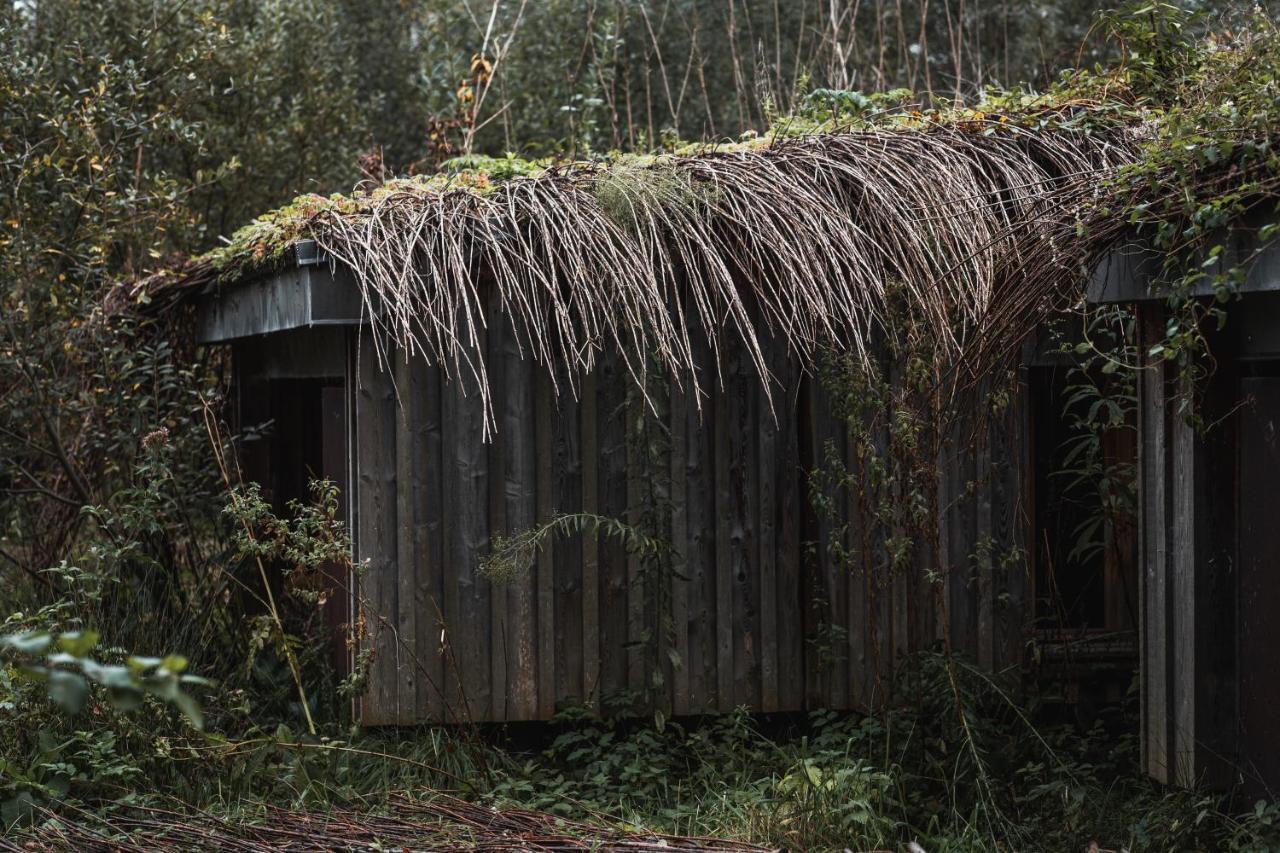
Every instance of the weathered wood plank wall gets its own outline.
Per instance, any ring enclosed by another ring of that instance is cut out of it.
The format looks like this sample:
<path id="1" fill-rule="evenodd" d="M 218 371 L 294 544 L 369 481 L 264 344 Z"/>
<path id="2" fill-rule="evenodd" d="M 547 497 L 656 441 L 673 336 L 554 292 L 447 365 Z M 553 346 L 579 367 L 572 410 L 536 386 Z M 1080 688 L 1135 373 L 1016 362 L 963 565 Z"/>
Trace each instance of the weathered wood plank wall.
<path id="1" fill-rule="evenodd" d="M 439 369 L 395 354 L 390 372 L 381 371 L 370 333 L 349 332 L 356 496 L 353 501 L 356 556 L 369 562 L 359 584 L 365 646 L 375 653 L 361 716 L 366 724 L 546 719 L 567 703 L 620 701 L 624 710 L 658 709 L 678 715 L 728 711 L 741 704 L 760 711 L 869 707 L 880 699 L 894 666 L 916 651 L 945 641 L 993 669 L 1019 663 L 1023 644 L 1025 416 L 1020 396 L 990 428 L 952 441 L 940 462 L 941 567 L 930 543 L 917 546 L 912 569 L 888 581 L 838 563 L 820 542 L 859 510 L 847 494 L 838 496 L 838 515 L 816 514 L 810 499 L 810 468 L 827 463 L 828 449 L 852 464 L 855 450 L 824 392 L 782 349 L 765 347 L 774 387 L 766 394 L 745 351 L 727 349 L 719 373 L 704 344 L 701 398 L 688 385 L 651 381 L 647 403 L 618 356 L 608 357 L 576 387 L 534 365 L 495 310 L 480 346 L 491 382 L 496 438 L 482 442 L 484 407 L 473 380 L 445 379 Z M 557 538 L 541 552 L 529 576 L 496 586 L 477 570 L 494 537 L 527 529 L 561 511 L 622 518 L 671 543 L 670 571 L 658 572 L 607 535 Z M 881 544 L 850 523 L 844 545 L 871 553 Z M 940 569 L 946 585 L 940 596 L 931 578 Z"/>
<path id="2" fill-rule="evenodd" d="M 1246 333 L 1259 317 L 1280 317 L 1280 304 L 1255 295 L 1249 311 L 1239 312 L 1208 337 L 1215 360 L 1213 373 L 1195 387 L 1194 409 L 1186 409 L 1189 384 L 1176 365 L 1152 354 L 1137 378 L 1139 443 L 1138 476 L 1140 503 L 1142 749 L 1145 770 L 1162 783 L 1193 786 L 1263 785 L 1267 774 L 1256 773 L 1274 750 L 1274 739 L 1260 741 L 1249 750 L 1241 738 L 1250 693 L 1237 679 L 1246 667 L 1259 667 L 1270 684 L 1275 663 L 1266 655 L 1246 656 L 1242 629 L 1247 618 L 1273 619 L 1269 611 L 1246 608 L 1241 569 L 1257 559 L 1271 569 L 1275 551 L 1252 538 L 1251 512 L 1270 518 L 1269 485 L 1273 481 L 1268 444 L 1261 435 L 1274 436 L 1275 412 L 1264 405 L 1268 360 L 1253 363 L 1255 339 Z M 1168 314 L 1163 302 L 1138 305 L 1139 352 L 1146 353 L 1165 337 Z M 1262 756 L 1257 762 L 1237 763 L 1237 750 Z M 1264 702 L 1263 718 L 1274 718 L 1273 706 Z M 1192 410 L 1200 419 L 1199 425 L 1188 420 Z"/>

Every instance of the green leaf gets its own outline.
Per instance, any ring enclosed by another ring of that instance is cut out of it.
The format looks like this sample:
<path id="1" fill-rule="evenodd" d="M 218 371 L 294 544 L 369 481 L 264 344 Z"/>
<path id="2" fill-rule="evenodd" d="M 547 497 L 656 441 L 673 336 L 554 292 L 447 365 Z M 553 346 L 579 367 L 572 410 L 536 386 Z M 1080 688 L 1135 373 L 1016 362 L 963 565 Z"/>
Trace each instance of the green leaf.
<path id="1" fill-rule="evenodd" d="M 135 709 L 141 705 L 143 696 L 142 691 L 131 685 L 121 687 L 108 687 L 108 698 L 112 705 L 119 710 L 127 711 Z"/>
<path id="2" fill-rule="evenodd" d="M 126 663 L 130 671 L 135 674 L 139 675 L 148 670 L 160 666 L 163 662 L 162 658 L 138 656 L 132 656 L 127 659 Z"/>
<path id="3" fill-rule="evenodd" d="M 101 665 L 86 661 L 85 672 L 88 677 L 110 689 L 136 689 L 137 685 L 133 674 L 125 667 L 117 665 Z"/>
<path id="4" fill-rule="evenodd" d="M 201 710 L 198 704 L 190 695 L 177 690 L 172 698 L 173 703 L 177 706 L 188 719 L 193 727 L 199 730 L 203 730 L 203 718 Z"/>
<path id="5" fill-rule="evenodd" d="M 48 692 L 51 700 L 70 713 L 76 713 L 82 708 L 88 693 L 88 686 L 84 678 L 78 674 L 60 670 L 49 673 Z"/>
<path id="6" fill-rule="evenodd" d="M 20 679 L 31 681 L 44 681 L 48 679 L 49 671 L 47 667 L 36 665 L 23 665 L 16 668 L 16 672 Z"/>
<path id="7" fill-rule="evenodd" d="M 181 655 L 167 655 L 161 662 L 161 667 L 171 673 L 177 674 L 182 672 L 188 667 L 188 659 Z"/>
<path id="8" fill-rule="evenodd" d="M 34 655 L 42 655 L 48 650 L 52 643 L 52 638 L 47 632 L 31 632 L 23 634 L 0 636 L 0 648 L 8 648 L 21 654 Z"/>
<path id="9" fill-rule="evenodd" d="M 77 658 L 81 658 L 87 655 L 92 648 L 96 645 L 99 639 L 99 633 L 92 631 L 83 631 L 79 632 L 67 632 L 60 635 L 57 640 L 58 648 L 67 654 Z"/>

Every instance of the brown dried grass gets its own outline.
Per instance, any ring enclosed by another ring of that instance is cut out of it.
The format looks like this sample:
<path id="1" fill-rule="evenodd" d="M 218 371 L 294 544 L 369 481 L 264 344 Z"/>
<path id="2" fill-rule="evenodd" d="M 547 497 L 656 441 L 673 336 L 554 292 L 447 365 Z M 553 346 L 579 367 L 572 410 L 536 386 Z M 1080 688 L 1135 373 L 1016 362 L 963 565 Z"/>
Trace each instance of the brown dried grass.
<path id="1" fill-rule="evenodd" d="M 374 812 L 338 807 L 308 812 L 268 806 L 231 817 L 183 807 L 131 806 L 105 816 L 70 807 L 42 813 L 37 825 L 8 836 L 0 835 L 0 851 L 61 850 L 88 853 L 159 850 L 218 851 L 295 851 L 393 849 L 401 850 L 558 851 L 605 850 L 632 851 L 702 851 L 722 853 L 762 853 L 766 848 L 743 842 L 618 830 L 528 809 L 490 807 L 435 793 L 421 799 L 393 795 L 384 807 Z"/>
<path id="2" fill-rule="evenodd" d="M 1106 179 L 1137 157 L 1138 143 L 1123 131 L 1101 134 L 976 120 L 902 129 L 873 129 L 785 138 L 760 146 L 709 147 L 694 154 L 561 167 L 477 189 L 473 182 L 391 185 L 347 204 L 325 206 L 297 229 L 355 275 L 380 358 L 424 356 L 489 399 L 489 382 L 480 346 L 494 296 L 522 351 L 573 386 L 608 347 L 621 352 L 636 378 L 655 363 L 679 383 L 700 384 L 694 341 L 703 335 L 716 357 L 731 338 L 744 345 L 761 377 L 768 376 L 761 339 L 780 341 L 807 367 L 824 348 L 853 353 L 871 366 L 875 339 L 908 332 L 932 342 L 936 370 L 962 387 L 990 371 L 1046 315 L 1079 300 L 1086 270 L 1122 235 L 1123 223 L 1096 220 L 1079 227 L 1109 192 Z M 210 282 L 220 272 L 197 261 L 174 274 L 140 283 L 152 296 Z"/>
<path id="3" fill-rule="evenodd" d="M 1109 174 L 1134 158 L 1134 148 L 1122 141 L 1066 131 L 1040 132 L 994 125 L 989 134 L 969 127 L 839 133 L 784 140 L 763 148 L 664 158 L 625 171 L 573 168 L 509 182 L 483 194 L 463 190 L 388 192 L 356 213 L 325 212 L 309 223 L 309 232 L 330 257 L 353 270 L 383 358 L 389 343 L 472 378 L 486 400 L 490 389 L 483 359 L 475 357 L 488 316 L 488 288 L 494 289 L 525 354 L 574 378 L 591 369 L 606 346 L 623 351 L 635 376 L 656 360 L 672 377 L 698 380 L 691 339 L 698 329 L 717 354 L 726 334 L 742 340 L 762 377 L 767 371 L 760 341 L 766 330 L 808 365 L 823 346 L 846 350 L 870 360 L 871 340 L 889 324 L 891 292 L 906 293 L 907 321 L 936 341 L 936 364 L 961 365 L 973 376 L 988 366 L 971 358 L 975 350 L 994 355 L 1033 326 L 1035 320 L 1079 290 L 1066 281 L 1056 294 L 1044 275 L 1030 288 L 1023 267 L 1030 261 L 1076 279 L 1094 251 L 1090 240 L 1059 246 Z"/>

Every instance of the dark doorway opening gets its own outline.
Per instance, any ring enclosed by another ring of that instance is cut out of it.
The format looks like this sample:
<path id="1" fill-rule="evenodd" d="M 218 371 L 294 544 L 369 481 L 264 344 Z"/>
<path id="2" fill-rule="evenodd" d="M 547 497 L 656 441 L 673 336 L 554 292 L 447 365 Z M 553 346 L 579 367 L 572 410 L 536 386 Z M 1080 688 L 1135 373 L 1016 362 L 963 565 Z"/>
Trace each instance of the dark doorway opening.
<path id="1" fill-rule="evenodd" d="M 345 383 L 341 379 L 317 378 L 257 378 L 240 384 L 238 426 L 241 437 L 240 456 L 244 480 L 259 483 L 263 496 L 278 517 L 291 515 L 290 503 L 312 501 L 311 483 L 327 479 L 338 486 L 338 518 L 348 519 L 346 500 L 348 477 L 348 416 Z M 345 641 L 352 615 L 352 580 L 347 566 L 327 563 L 319 568 L 324 590 L 322 616 L 330 642 L 330 663 L 340 678 L 351 671 L 350 651 Z M 294 567 L 279 565 L 271 567 L 272 589 L 278 600 L 285 594 L 285 574 Z"/>
<path id="2" fill-rule="evenodd" d="M 1139 588 L 1136 478 L 1137 448 L 1136 405 L 1122 378 L 1093 369 L 1085 370 L 1063 358 L 1030 368 L 1033 485 L 1030 559 L 1034 594 L 1034 656 L 1037 679 L 1048 695 L 1076 707 L 1077 715 L 1087 722 L 1101 706 L 1123 700 L 1136 672 Z M 1101 427 L 1110 417 L 1116 423 Z"/>
<path id="3" fill-rule="evenodd" d="M 1123 424 L 1091 434 L 1073 419 L 1087 419 L 1097 400 L 1081 389 L 1086 379 L 1071 367 L 1032 367 L 1030 381 L 1033 399 L 1035 498 L 1034 580 L 1036 595 L 1036 627 L 1078 631 L 1135 629 L 1138 615 L 1136 508 L 1134 488 L 1137 452 L 1136 420 L 1132 406 L 1126 408 Z M 1107 393 L 1109 383 L 1106 377 L 1087 377 L 1097 387 Z"/>

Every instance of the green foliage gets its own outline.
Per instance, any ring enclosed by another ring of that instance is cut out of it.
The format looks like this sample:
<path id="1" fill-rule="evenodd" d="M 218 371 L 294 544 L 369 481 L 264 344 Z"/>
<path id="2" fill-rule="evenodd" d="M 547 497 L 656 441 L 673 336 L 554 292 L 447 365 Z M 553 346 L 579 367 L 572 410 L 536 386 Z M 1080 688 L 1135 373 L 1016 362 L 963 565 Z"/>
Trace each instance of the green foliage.
<path id="1" fill-rule="evenodd" d="M 438 173 L 448 175 L 480 174 L 496 181 L 510 180 L 519 177 L 530 177 L 538 174 L 552 163 L 548 160 L 532 160 L 521 158 L 509 152 L 503 156 L 496 157 L 479 154 L 464 155 L 448 159 L 439 165 Z"/>
<path id="2" fill-rule="evenodd" d="M 527 576 L 544 546 L 555 538 L 576 535 L 601 535 L 619 541 L 629 553 L 644 558 L 661 553 L 668 546 L 638 528 L 617 518 L 581 513 L 560 513 L 542 524 L 505 536 L 495 537 L 488 555 L 483 558 L 479 566 L 481 573 L 497 584 L 508 584 Z"/>
<path id="3" fill-rule="evenodd" d="M 175 704 L 198 730 L 204 721 L 196 700 L 182 689 L 184 685 L 209 685 L 208 679 L 184 674 L 189 661 L 180 655 L 169 655 L 163 658 L 129 656 L 119 665 L 99 663 L 89 656 L 100 638 L 93 630 L 61 633 L 30 632 L 0 636 L 0 654 L 6 666 L 22 677 L 46 684 L 50 699 L 70 714 L 76 714 L 83 708 L 89 696 L 91 683 L 102 686 L 111 705 L 126 710 L 137 708 L 145 695 L 152 695 Z"/>
<path id="4" fill-rule="evenodd" d="M 601 718 L 570 708 L 559 717 L 560 733 L 538 754 L 500 752 L 492 787 L 476 792 L 500 805 L 520 805 L 568 814 L 591 810 L 629 827 L 699 835 L 721 835 L 789 849 L 896 849 L 912 839 L 928 850 L 986 851 L 996 849 L 1061 850 L 1082 848 L 1095 839 L 1102 849 L 1159 850 L 1261 850 L 1280 842 L 1275 806 L 1261 804 L 1233 817 L 1227 799 L 1192 791 L 1162 790 L 1139 771 L 1137 738 L 1126 732 L 1133 706 L 1083 732 L 1074 726 L 1040 722 L 1034 701 L 1013 700 L 1012 684 L 961 662 L 956 691 L 952 663 L 939 654 L 918 657 L 896 682 L 883 712 L 874 716 L 815 711 L 805 720 L 763 722 L 742 710 L 701 721 L 650 723 Z M 976 783 L 979 757 L 994 784 L 986 788 Z M 431 764 L 434 757 L 415 751 L 414 758 Z"/>
<path id="5" fill-rule="evenodd" d="M 1019 81 L 1050 82 L 1058 67 L 1082 60 L 1091 63 L 1111 56 L 1112 46 L 1088 35 L 1098 4 L 1071 0 L 1009 4 L 940 4 L 919 0 L 869 5 L 851 0 L 735 0 L 679 0 L 673 3 L 626 0 L 545 0 L 525 6 L 517 26 L 516 2 L 500 3 L 498 31 L 517 33 L 499 68 L 495 92 L 489 103 L 494 119 L 479 133 L 478 144 L 489 151 L 524 150 L 580 156 L 612 150 L 651 150 L 681 139 L 726 140 L 771 123 L 771 117 L 797 112 L 813 91 L 878 93 L 902 87 L 932 98 L 960 96 L 970 100 L 984 88 Z M 425 94 L 444 111 L 474 52 L 476 26 L 465 3 L 426 2 L 414 24 L 427 44 L 450 47 L 425 72 Z"/>
<path id="6" fill-rule="evenodd" d="M 594 188 L 596 197 L 607 216 L 629 231 L 636 232 L 656 221 L 667 222 L 697 217 L 704 208 L 715 205 L 718 195 L 714 185 L 695 182 L 687 172 L 679 169 L 669 159 L 628 157 L 617 160 L 599 175 Z"/>
<path id="7" fill-rule="evenodd" d="M 1112 434 L 1136 430 L 1136 376 L 1139 369 L 1132 311 L 1126 308 L 1103 308 L 1081 317 L 1085 339 L 1074 344 L 1066 335 L 1059 337 L 1058 352 L 1069 359 L 1062 415 L 1070 436 L 1058 450 L 1060 456 L 1051 475 L 1063 481 L 1064 498 L 1086 505 L 1085 517 L 1073 532 L 1075 540 L 1068 557 L 1083 564 L 1114 543 L 1118 530 L 1137 524 L 1137 471 L 1134 463 L 1106 459 L 1105 440 Z"/>
<path id="8" fill-rule="evenodd" d="M 1276 110 L 1280 97 L 1280 30 L 1266 14 L 1256 9 L 1238 35 L 1198 38 L 1196 17 L 1166 3 L 1130 9 L 1105 19 L 1115 38 L 1126 47 L 1118 81 L 1129 87 L 1137 108 L 1151 119 L 1142 158 L 1116 178 L 1109 197 L 1091 214 L 1097 218 L 1122 217 L 1162 258 L 1152 289 L 1167 296 L 1169 315 L 1165 339 L 1152 345 L 1147 355 L 1175 363 L 1184 378 L 1182 414 L 1194 420 L 1192 400 L 1197 385 L 1212 372 L 1205 329 L 1221 328 L 1226 322 L 1226 306 L 1235 299 L 1253 261 L 1273 237 L 1280 190 L 1280 156 L 1273 144 Z M 1258 246 L 1244 257 L 1233 251 L 1226 238 L 1227 225 L 1258 229 Z"/>
<path id="9" fill-rule="evenodd" d="M 99 635 L 92 631 L 14 631 L 0 634 L 0 716 L 6 732 L 0 738 L 0 828 L 28 819 L 37 804 L 73 799 L 86 801 L 109 798 L 140 784 L 146 775 L 147 758 L 136 754 L 137 733 L 164 716 L 161 706 L 149 699 L 177 707 L 196 730 L 204 726 L 201 707 L 187 689 L 210 684 L 209 680 L 185 673 L 189 662 L 179 654 L 158 658 L 129 655 L 117 649 L 98 649 L 98 654 L 119 663 L 104 662 L 91 655 L 98 646 Z M 42 689 L 62 713 L 52 713 L 37 700 L 36 691 Z"/>
<path id="10" fill-rule="evenodd" d="M 312 604 L 323 604 L 317 585 L 326 579 L 315 576 L 327 563 L 347 567 L 351 561 L 351 542 L 339 513 L 339 490 L 331 480 L 313 480 L 309 485 L 311 496 L 309 501 L 291 500 L 286 505 L 284 514 L 278 515 L 264 498 L 259 483 L 251 482 L 231 490 L 223 513 L 236 522 L 234 540 L 239 557 L 281 562 L 288 567 L 289 591 Z"/>
<path id="11" fill-rule="evenodd" d="M 823 730 L 825 716 L 819 717 L 817 737 L 775 742 L 765 735 L 744 707 L 701 724 L 684 725 L 668 722 L 660 726 L 617 721 L 605 722 L 571 709 L 559 717 L 562 731 L 541 754 L 511 768 L 487 794 L 498 803 L 517 803 L 565 815 L 581 813 L 583 807 L 602 812 L 629 828 L 694 834 L 713 833 L 802 849 L 828 848 L 846 845 L 869 849 L 883 845 L 898 834 L 892 779 L 866 762 L 850 756 L 849 741 Z"/>
<path id="12" fill-rule="evenodd" d="M 312 501 L 290 503 L 286 517 L 276 517 L 255 488 L 230 494 L 226 514 L 240 524 L 239 545 L 243 557 L 287 565 L 285 586 L 294 605 L 281 620 L 247 617 L 230 596 L 228 565 L 213 580 L 218 597 L 189 578 L 178 578 L 178 585 L 208 609 L 194 617 L 204 625 L 182 625 L 157 602 L 130 620 L 117 608 L 138 603 L 142 594 L 127 585 L 138 566 L 153 582 L 164 576 L 144 545 L 148 534 L 167 535 L 161 520 L 173 502 L 166 463 L 170 449 L 158 435 L 147 443 L 148 458 L 138 466 L 149 478 L 111 507 L 89 508 L 103 542 L 85 554 L 84 568 L 63 564 L 48 572 L 66 594 L 43 608 L 12 616 L 0 641 L 0 711 L 9 735 L 0 741 L 0 805 L 8 822 L 27 817 L 34 802 L 53 799 L 92 804 L 131 798 L 142 778 L 152 790 L 167 790 L 189 798 L 206 796 L 217 773 L 229 788 L 244 794 L 278 791 L 316 776 L 315 763 L 330 761 L 315 738 L 298 748 L 298 738 L 275 724 L 285 707 L 301 718 L 313 709 L 289 698 L 292 675 L 280 662 L 294 654 L 313 689 L 316 701 L 327 699 L 330 718 L 340 718 L 325 642 L 303 642 L 324 636 L 317 613 L 331 586 L 321 572 L 324 567 L 349 564 L 350 544 L 337 514 L 337 494 L 331 483 L 313 483 Z M 188 642 L 198 664 L 228 676 L 227 688 L 202 709 L 186 690 L 207 680 L 188 673 L 189 661 L 182 655 L 153 658 L 131 655 L 117 648 L 99 649 L 97 632 L 56 628 L 97 618 L 134 628 L 130 640 L 156 639 L 166 625 L 172 638 Z M 258 765 L 235 764 L 236 744 L 221 754 L 219 735 L 203 747 L 163 712 L 166 704 L 177 706 L 197 729 L 211 716 L 213 728 L 253 735 L 255 716 L 270 715 L 273 735 Z M 72 716 L 50 715 L 38 701 L 37 687 Z M 233 624 L 226 634 L 204 633 L 222 619 Z M 225 657 L 242 655 L 242 671 L 232 670 Z M 200 636 L 217 638 L 213 650 L 199 645 Z M 245 580 L 235 580 L 241 590 L 251 591 Z"/>
<path id="13" fill-rule="evenodd" d="M 922 607 L 940 606 L 956 566 L 941 546 L 940 525 L 954 506 L 968 498 L 968 494 L 940 496 L 941 466 L 948 455 L 972 452 L 1001 419 L 1008 396 L 1008 379 L 996 374 L 958 401 L 947 383 L 948 366 L 936 363 L 929 322 L 922 322 L 922 309 L 898 288 L 875 341 L 879 351 L 870 363 L 851 353 L 823 352 L 817 378 L 838 430 L 824 442 L 822 460 L 809 475 L 809 500 L 822 523 L 819 540 L 812 544 L 836 570 L 847 573 L 865 585 L 868 609 L 873 613 L 894 580 L 922 570 L 929 584 Z M 811 641 L 829 665 L 842 665 L 841 656 L 830 658 L 826 650 L 848 646 L 842 639 L 857 626 L 823 625 Z M 883 689 L 880 667 L 882 638 L 879 623 L 874 619 L 866 626 L 877 694 Z M 990 470 L 975 469 L 974 481 L 964 485 L 967 494 L 992 475 Z M 985 555 L 1002 567 L 1019 555 Z"/>
<path id="14" fill-rule="evenodd" d="M 347 185 L 355 175 L 354 152 L 362 135 L 348 61 L 332 50 L 343 23 L 326 3 L 188 3 L 177 6 L 125 0 L 91 3 L 11 4 L 0 12 L 0 184 L 0 411 L 0 564 L 17 576 L 5 588 L 3 607 L 49 602 L 68 591 L 44 568 L 64 562 L 108 561 L 119 544 L 99 536 L 122 520 L 133 526 L 127 558 L 114 561 L 122 576 L 109 579 L 120 594 L 99 606 L 121 611 L 93 624 L 129 646 L 139 618 L 195 631 L 217 627 L 201 597 L 222 573 L 210 567 L 221 555 L 213 534 L 220 495 L 200 416 L 205 400 L 217 407 L 225 377 L 223 359 L 194 352 L 185 325 L 105 320 L 101 306 L 113 282 L 213 244 L 219 233 L 316 182 Z M 144 468 L 153 453 L 139 445 L 144 435 L 167 447 L 164 477 Z M 154 485 L 165 494 L 144 504 L 132 503 Z M 213 646 L 205 635 L 191 647 Z"/>
<path id="15" fill-rule="evenodd" d="M 901 113 L 915 103 L 915 95 L 910 89 L 895 89 L 885 92 L 867 92 L 820 88 L 808 92 L 796 114 L 820 124 L 838 125 L 844 123 L 853 124 L 875 121 L 878 115 L 886 113 Z"/>
<path id="16" fill-rule="evenodd" d="M 290 500 L 280 515 L 262 496 L 260 485 L 253 482 L 229 489 L 224 513 L 234 524 L 235 558 L 256 568 L 261 585 L 253 597 L 260 611 L 248 618 L 240 636 L 248 642 L 242 669 L 265 687 L 291 682 L 297 697 L 288 707 L 304 720 L 311 736 L 317 734 L 313 715 L 319 711 L 317 698 L 309 695 L 307 683 L 319 684 L 335 705 L 339 694 L 353 695 L 354 687 L 363 681 L 364 660 L 343 686 L 331 682 L 327 656 L 329 645 L 345 638 L 327 629 L 322 609 L 332 594 L 353 595 L 351 581 L 358 578 L 363 568 L 352 563 L 353 546 L 339 514 L 339 491 L 331 481 L 313 481 L 309 483 L 310 501 Z M 290 600 L 279 602 L 271 576 L 279 575 Z M 282 700 L 268 689 L 263 691 L 266 702 Z"/>

